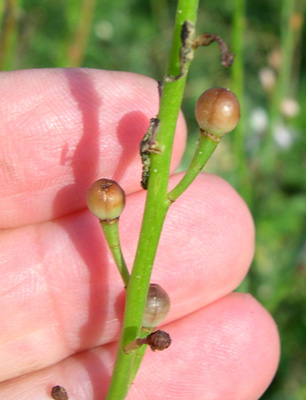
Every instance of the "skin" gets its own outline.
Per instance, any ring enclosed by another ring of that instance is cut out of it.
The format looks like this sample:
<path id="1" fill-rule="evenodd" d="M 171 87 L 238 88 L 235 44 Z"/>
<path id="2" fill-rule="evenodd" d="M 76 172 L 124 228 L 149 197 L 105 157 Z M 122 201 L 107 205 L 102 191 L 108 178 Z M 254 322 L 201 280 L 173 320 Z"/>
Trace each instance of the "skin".
<path id="1" fill-rule="evenodd" d="M 158 108 L 158 94 L 156 82 L 146 77 L 128 73 L 91 70 L 32 70 L 1 73 L 0 88 L 1 143 L 0 150 L 0 296 L 1 321 L 0 328 L 0 398 L 14 400 L 48 400 L 53 386 L 63 385 L 72 400 L 100 400 L 105 398 L 116 350 L 124 304 L 124 289 L 96 219 L 87 209 L 85 203 L 86 191 L 93 181 L 102 177 L 117 180 L 127 193 L 127 204 L 120 221 L 121 241 L 127 264 L 131 265 L 136 247 L 146 192 L 140 188 L 141 170 L 139 144 L 148 126 L 150 117 L 155 116 Z M 127 399 L 253 400 L 260 398 L 275 374 L 279 358 L 279 339 L 276 327 L 271 317 L 256 300 L 247 294 L 233 293 L 248 271 L 254 251 L 254 226 L 248 209 L 233 188 L 217 176 L 202 173 L 194 183 L 171 208 L 164 228 L 151 282 L 160 283 L 171 297 L 172 307 L 163 327 L 172 337 L 172 346 L 163 352 L 148 351 Z M 179 163 L 185 146 L 186 130 L 184 119 L 180 116 L 176 133 L 172 172 Z M 174 175 L 171 179 L 171 187 L 181 177 Z"/>

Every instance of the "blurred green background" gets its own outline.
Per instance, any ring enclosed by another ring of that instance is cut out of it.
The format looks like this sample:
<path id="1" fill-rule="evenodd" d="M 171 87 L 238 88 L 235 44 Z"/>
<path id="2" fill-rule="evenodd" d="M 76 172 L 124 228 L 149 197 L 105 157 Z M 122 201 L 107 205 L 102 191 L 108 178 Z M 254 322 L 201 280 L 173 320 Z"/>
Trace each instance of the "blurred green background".
<path id="1" fill-rule="evenodd" d="M 225 39 L 237 58 L 231 70 L 220 66 L 220 53 L 217 45 L 199 49 L 190 71 L 183 106 L 188 125 L 189 137 L 187 149 L 181 167 L 186 168 L 193 153 L 198 131 L 194 116 L 194 105 L 201 91 L 213 86 L 229 87 L 240 97 L 243 118 L 236 131 L 225 138 L 208 164 L 207 170 L 223 176 L 239 191 L 249 205 L 255 220 L 257 235 L 256 253 L 252 269 L 239 290 L 251 292 L 273 315 L 279 327 L 282 345 L 282 356 L 278 373 L 269 389 L 262 398 L 272 400 L 306 400 L 306 182 L 306 57 L 305 0 L 283 0 L 231 1 L 215 0 L 211 2 L 200 1 L 197 32 L 214 32 Z M 0 5 L 1 28 L 0 43 L 0 70 L 9 70 L 31 68 L 83 66 L 87 67 L 131 71 L 161 79 L 164 73 L 170 45 L 176 4 L 175 0 L 117 0 L 113 2 L 106 0 L 1 0 Z"/>

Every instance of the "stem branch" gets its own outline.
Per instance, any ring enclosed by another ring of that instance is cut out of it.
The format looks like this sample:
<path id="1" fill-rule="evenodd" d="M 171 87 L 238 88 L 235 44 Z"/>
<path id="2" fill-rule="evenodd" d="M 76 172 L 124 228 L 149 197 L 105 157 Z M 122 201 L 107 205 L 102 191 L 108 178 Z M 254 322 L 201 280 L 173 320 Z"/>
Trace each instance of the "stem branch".
<path id="1" fill-rule="evenodd" d="M 120 244 L 119 235 L 119 231 L 118 227 L 119 223 L 119 219 L 110 222 L 100 221 L 100 223 L 111 251 L 116 264 L 125 286 L 127 287 L 129 280 L 129 272 L 126 265 L 122 252 Z"/>
<path id="2" fill-rule="evenodd" d="M 219 142 L 213 140 L 208 136 L 207 136 L 201 131 L 200 136 L 195 153 L 190 165 L 184 176 L 174 189 L 171 190 L 168 195 L 168 199 L 171 203 L 175 201 L 189 186 L 194 180 L 202 169 L 209 158 L 217 146 Z"/>

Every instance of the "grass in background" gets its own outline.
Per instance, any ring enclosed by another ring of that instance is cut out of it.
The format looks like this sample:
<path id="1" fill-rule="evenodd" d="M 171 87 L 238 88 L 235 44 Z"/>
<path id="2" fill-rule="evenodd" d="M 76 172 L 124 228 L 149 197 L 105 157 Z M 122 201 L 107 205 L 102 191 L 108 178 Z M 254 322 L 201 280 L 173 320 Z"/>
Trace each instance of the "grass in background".
<path id="1" fill-rule="evenodd" d="M 220 66 L 220 57 L 217 44 L 197 51 L 197 56 L 191 67 L 183 107 L 189 129 L 189 140 L 181 168 L 186 168 L 193 154 L 198 128 L 194 115 L 194 105 L 201 91 L 213 86 L 224 86 L 236 91 L 242 101 L 243 119 L 235 134 L 225 138 L 208 165 L 209 171 L 221 175 L 236 187 L 251 207 L 257 230 L 257 244 L 254 264 L 249 275 L 240 290 L 248 290 L 271 312 L 279 327 L 282 344 L 282 357 L 280 367 L 274 382 L 262 398 L 272 400 L 304 400 L 306 396 L 306 289 L 306 113 L 301 110 L 306 110 L 306 31 L 304 23 L 305 2 L 301 0 L 277 0 L 246 2 L 242 0 L 226 3 L 222 0 L 201 4 L 197 32 L 217 32 L 222 38 L 232 38 L 231 48 L 238 56 L 231 72 Z M 169 50 L 176 2 L 168 0 L 143 1 L 139 0 L 118 0 L 114 3 L 104 0 L 60 0 L 56 2 L 36 0 L 5 0 L 1 4 L 0 69 L 5 70 L 31 68 L 79 66 L 130 71 L 161 79 Z M 201 60 L 201 52 L 205 52 L 205 64 Z"/>

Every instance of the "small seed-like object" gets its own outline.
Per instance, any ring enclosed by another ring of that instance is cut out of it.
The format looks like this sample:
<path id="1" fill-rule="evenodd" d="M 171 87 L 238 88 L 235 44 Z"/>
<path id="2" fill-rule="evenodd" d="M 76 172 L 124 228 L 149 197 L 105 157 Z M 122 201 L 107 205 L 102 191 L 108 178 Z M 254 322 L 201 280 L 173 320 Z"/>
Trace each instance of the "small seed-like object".
<path id="1" fill-rule="evenodd" d="M 160 330 L 153 332 L 146 337 L 144 338 L 138 338 L 132 342 L 131 342 L 125 346 L 124 351 L 128 354 L 136 350 L 140 347 L 145 344 L 149 346 L 150 346 L 151 350 L 153 351 L 157 350 L 162 351 L 166 349 L 170 346 L 171 342 L 171 340 L 170 336 L 167 332 Z"/>
<path id="2" fill-rule="evenodd" d="M 91 185 L 88 191 L 87 196 L 87 205 L 90 211 L 97 217 L 102 221 L 109 221 L 113 220 L 118 219 L 122 212 L 125 205 L 125 194 L 123 190 L 118 183 L 112 180 L 108 179 L 99 179 Z"/>
<path id="3" fill-rule="evenodd" d="M 64 387 L 58 385 L 58 386 L 53 387 L 52 390 L 51 395 L 54 400 L 69 400 L 68 395 Z"/>
<path id="4" fill-rule="evenodd" d="M 157 284 L 150 284 L 149 289 L 144 315 L 142 323 L 143 327 L 148 328 L 154 328 L 162 322 L 166 316 L 169 310 L 170 306 L 170 300 L 168 295 L 162 287 Z"/>
<path id="5" fill-rule="evenodd" d="M 162 351 L 166 349 L 170 346 L 171 342 L 171 340 L 170 336 L 167 332 L 160 330 L 158 330 L 148 335 L 147 339 L 147 343 L 150 347 L 152 351 L 153 351 L 157 350 Z"/>
<path id="6" fill-rule="evenodd" d="M 207 134 L 215 137 L 216 138 L 220 138 L 234 129 L 238 123 L 240 116 L 240 107 L 236 95 L 229 90 L 222 88 L 212 88 L 205 91 L 199 98 L 196 104 L 195 113 L 197 121 L 202 131 Z"/>

